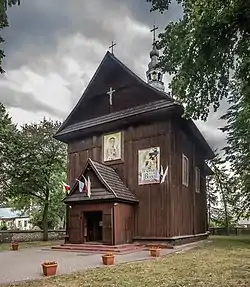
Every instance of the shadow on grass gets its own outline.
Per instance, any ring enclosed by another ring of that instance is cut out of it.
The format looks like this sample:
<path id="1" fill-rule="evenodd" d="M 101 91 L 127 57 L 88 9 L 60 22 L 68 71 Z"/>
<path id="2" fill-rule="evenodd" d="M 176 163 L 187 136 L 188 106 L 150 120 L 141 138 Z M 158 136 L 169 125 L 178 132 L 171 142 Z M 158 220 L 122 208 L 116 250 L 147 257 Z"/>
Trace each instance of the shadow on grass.
<path id="1" fill-rule="evenodd" d="M 209 239 L 211 239 L 214 243 L 215 247 L 220 248 L 226 248 L 224 249 L 233 248 L 239 248 L 250 249 L 250 237 L 249 235 L 243 236 L 238 236 L 234 235 L 236 236 L 210 236 Z"/>

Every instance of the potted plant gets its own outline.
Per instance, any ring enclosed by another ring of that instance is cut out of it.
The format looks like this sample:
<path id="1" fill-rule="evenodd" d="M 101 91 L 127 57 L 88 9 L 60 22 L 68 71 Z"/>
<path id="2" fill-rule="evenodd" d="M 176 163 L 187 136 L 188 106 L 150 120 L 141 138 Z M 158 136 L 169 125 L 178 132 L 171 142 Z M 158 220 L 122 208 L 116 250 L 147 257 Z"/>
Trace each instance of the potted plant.
<path id="1" fill-rule="evenodd" d="M 153 257 L 159 257 L 160 255 L 160 248 L 158 247 L 151 247 L 150 250 L 150 255 Z"/>
<path id="2" fill-rule="evenodd" d="M 114 256 L 112 252 L 108 253 L 106 253 L 106 254 L 102 256 L 102 260 L 104 265 L 113 265 L 114 263 Z"/>
<path id="3" fill-rule="evenodd" d="M 12 250 L 13 250 L 17 251 L 19 246 L 19 243 L 15 240 L 13 241 L 12 242 L 11 247 L 12 245 Z"/>
<path id="4" fill-rule="evenodd" d="M 56 274 L 57 269 L 58 265 L 57 262 L 53 261 L 47 261 L 40 264 L 42 265 L 43 273 L 46 276 L 52 276 Z"/>

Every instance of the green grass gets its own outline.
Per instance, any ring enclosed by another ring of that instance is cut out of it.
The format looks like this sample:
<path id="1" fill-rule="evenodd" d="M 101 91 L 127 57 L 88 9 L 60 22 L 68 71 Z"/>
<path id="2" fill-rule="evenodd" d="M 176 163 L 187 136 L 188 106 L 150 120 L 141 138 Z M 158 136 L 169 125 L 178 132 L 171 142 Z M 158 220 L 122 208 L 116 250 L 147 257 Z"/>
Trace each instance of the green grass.
<path id="1" fill-rule="evenodd" d="M 61 276 L 25 283 L 20 286 L 31 287 L 61 287 L 65 286 L 76 287 L 80 286 L 87 287 L 99 287 L 104 286 L 109 287 L 116 286 L 123 287 L 127 286 L 140 287 L 177 287 L 200 286 L 209 287 L 213 286 L 220 287 L 238 286 L 242 287 L 250 286 L 250 237 L 227 237 L 222 236 L 218 237 L 212 237 L 213 243 L 203 247 L 197 248 L 187 252 L 177 254 L 161 259 L 146 261 L 137 263 L 125 264 L 104 268 L 89 270 L 71 275 Z"/>
<path id="2" fill-rule="evenodd" d="M 49 246 L 62 244 L 64 242 L 63 240 L 59 241 L 58 240 L 56 241 L 43 241 L 25 242 L 20 242 L 19 245 L 19 249 L 27 248 L 38 247 Z M 0 252 L 2 251 L 6 251 L 11 249 L 11 243 L 0 243 Z"/>

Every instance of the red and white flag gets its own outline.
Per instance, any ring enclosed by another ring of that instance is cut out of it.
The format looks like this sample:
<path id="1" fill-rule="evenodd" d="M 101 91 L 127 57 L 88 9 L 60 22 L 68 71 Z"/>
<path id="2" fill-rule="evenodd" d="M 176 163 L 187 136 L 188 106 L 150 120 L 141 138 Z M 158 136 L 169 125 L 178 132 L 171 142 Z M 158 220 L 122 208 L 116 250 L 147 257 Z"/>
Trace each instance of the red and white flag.
<path id="1" fill-rule="evenodd" d="M 81 180 L 76 179 L 79 183 L 79 192 L 86 192 L 87 195 L 90 199 L 91 193 L 91 182 L 89 177 L 88 176 L 88 180 L 83 176 L 82 176 L 84 180 L 84 182 L 80 181 Z"/>
<path id="2" fill-rule="evenodd" d="M 69 185 L 65 183 L 63 183 L 64 191 L 68 192 L 69 194 L 70 189 L 70 185 Z"/>

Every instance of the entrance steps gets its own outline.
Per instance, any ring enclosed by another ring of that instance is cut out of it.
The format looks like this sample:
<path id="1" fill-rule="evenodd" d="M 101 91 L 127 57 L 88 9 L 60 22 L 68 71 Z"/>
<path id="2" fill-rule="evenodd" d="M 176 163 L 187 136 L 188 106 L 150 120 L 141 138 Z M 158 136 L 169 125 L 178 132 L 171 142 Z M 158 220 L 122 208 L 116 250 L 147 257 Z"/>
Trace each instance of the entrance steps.
<path id="1" fill-rule="evenodd" d="M 56 246 L 50 247 L 54 250 L 63 251 L 80 252 L 85 253 L 91 252 L 89 253 L 105 253 L 110 252 L 118 254 L 124 254 L 136 252 L 140 251 L 146 248 L 145 247 L 145 246 L 138 244 L 131 244 L 111 245 L 106 245 L 95 243 L 76 244 L 68 243 L 67 243 Z"/>

